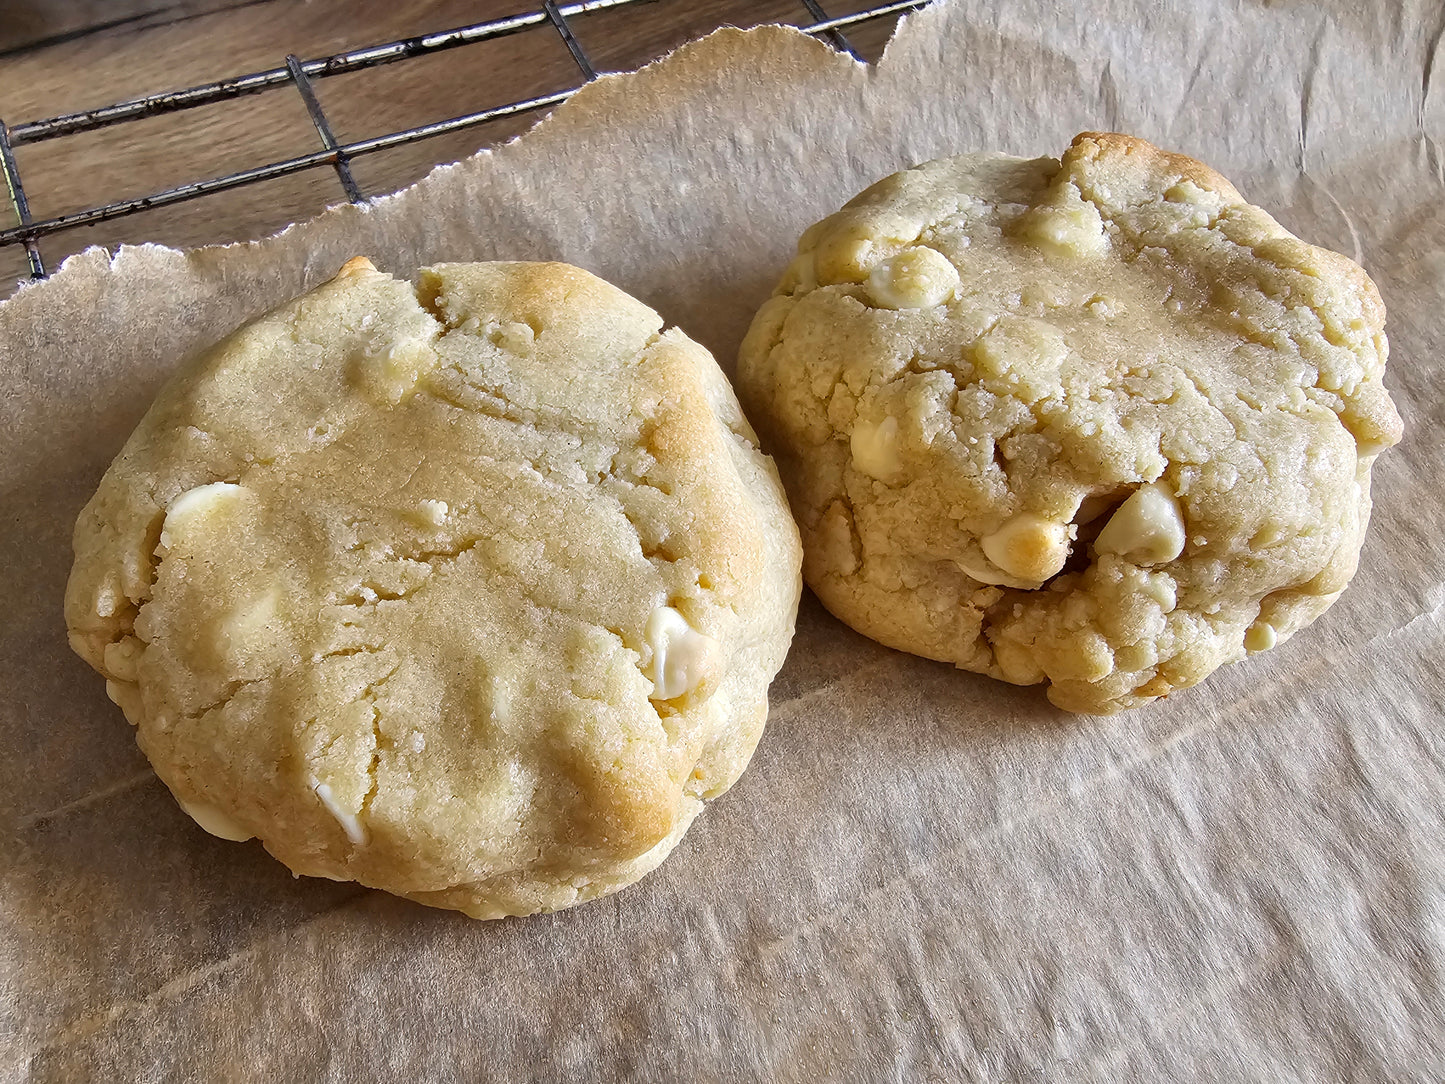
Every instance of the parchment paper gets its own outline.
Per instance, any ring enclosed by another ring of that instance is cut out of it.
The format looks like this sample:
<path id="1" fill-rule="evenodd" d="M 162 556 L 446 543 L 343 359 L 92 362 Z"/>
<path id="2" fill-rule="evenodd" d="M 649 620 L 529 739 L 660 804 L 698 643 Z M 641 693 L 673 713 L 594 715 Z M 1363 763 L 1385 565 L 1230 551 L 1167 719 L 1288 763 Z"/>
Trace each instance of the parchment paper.
<path id="1" fill-rule="evenodd" d="M 0 1081 L 179 1079 L 1099 1080 L 1427 1080 L 1445 1077 L 1445 741 L 1439 719 L 1445 698 L 1445 361 L 1445 195 L 1440 148 L 1445 101 L 1434 79 L 1445 12 L 1441 2 L 1353 3 L 955 0 L 908 19 L 875 71 L 789 31 L 723 32 L 633 76 L 602 79 L 521 141 L 437 172 L 402 196 L 333 211 L 261 244 L 182 253 L 151 247 L 86 252 L 0 308 L 0 540 L 8 594 L 0 639 L 0 918 Z M 876 178 L 921 159 L 978 148 L 1056 154 L 1082 128 L 1126 130 L 1209 161 L 1298 234 L 1362 258 L 1390 306 L 1390 384 L 1407 422 L 1407 442 L 1377 463 L 1374 525 L 1354 587 L 1315 628 L 1162 704 L 1107 721 L 1061 715 L 1042 696 L 887 650 L 845 630 L 808 597 L 754 765 L 656 874 L 618 896 L 563 914 L 483 925 L 346 885 L 294 879 L 258 847 L 212 840 L 187 820 L 151 774 L 100 681 L 67 651 L 60 608 L 73 518 L 161 381 L 182 356 L 363 253 L 398 273 L 435 260 L 563 257 L 639 295 L 714 350 L 725 365 L 803 227 Z"/>

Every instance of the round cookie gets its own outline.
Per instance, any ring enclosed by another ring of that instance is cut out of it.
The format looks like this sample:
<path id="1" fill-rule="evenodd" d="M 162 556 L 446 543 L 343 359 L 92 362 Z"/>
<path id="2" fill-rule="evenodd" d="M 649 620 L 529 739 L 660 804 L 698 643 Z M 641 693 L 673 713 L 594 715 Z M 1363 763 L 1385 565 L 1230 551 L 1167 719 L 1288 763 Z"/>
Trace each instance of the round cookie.
<path id="1" fill-rule="evenodd" d="M 1199 682 L 1220 665 L 1275 645 L 1323 613 L 1352 578 L 1369 516 L 1371 463 L 1402 431 L 1382 380 L 1387 350 L 1383 307 L 1373 283 L 1352 260 L 1299 241 L 1207 166 L 1123 135 L 1082 133 L 1059 160 L 972 154 L 933 162 L 886 178 L 807 231 L 774 297 L 761 308 L 740 351 L 738 385 L 744 404 L 778 462 L 805 540 L 804 577 L 831 612 L 861 632 L 891 646 L 1020 684 L 1050 682 L 1049 699 L 1067 710 L 1109 714 Z"/>
<path id="2" fill-rule="evenodd" d="M 482 918 L 559 909 L 626 886 L 663 861 L 707 800 L 725 791 L 743 771 L 764 727 L 767 688 L 791 640 L 799 592 L 800 545 L 778 480 L 710 354 L 639 302 L 583 270 L 560 264 L 447 264 L 423 271 L 415 287 L 353 259 L 334 280 L 242 328 L 178 374 L 161 393 L 79 517 L 65 611 L 73 648 L 103 675 L 161 779 L 203 828 L 229 839 L 256 837 L 294 872 L 355 881 Z"/>

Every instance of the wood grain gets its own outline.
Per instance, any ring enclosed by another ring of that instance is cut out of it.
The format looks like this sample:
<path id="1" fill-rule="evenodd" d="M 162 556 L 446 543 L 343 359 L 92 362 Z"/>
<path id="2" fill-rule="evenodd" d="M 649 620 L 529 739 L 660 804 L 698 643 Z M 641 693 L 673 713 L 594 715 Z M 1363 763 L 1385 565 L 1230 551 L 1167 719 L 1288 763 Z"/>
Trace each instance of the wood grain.
<path id="1" fill-rule="evenodd" d="M 172 23 L 225 8 L 243 6 L 258 0 L 0 0 L 0 56 L 26 49 L 73 39 L 119 27 L 138 29 Z"/>
<path id="2" fill-rule="evenodd" d="M 33 3 L 30 10 L 54 6 L 70 36 L 0 56 L 0 118 L 11 124 L 280 65 L 287 53 L 312 57 L 535 9 L 527 0 L 317 0 L 302 4 L 281 0 L 130 0 L 116 5 L 68 0 L 56 5 Z M 47 217 L 317 150 L 319 139 L 294 87 L 285 86 L 249 97 L 16 148 L 16 158 L 35 218 Z M 358 139 L 576 86 L 581 74 L 553 28 L 545 27 L 392 65 L 318 80 L 315 89 L 339 139 Z M 334 171 L 323 168 L 41 239 L 47 266 L 88 245 L 152 240 L 180 246 L 258 238 L 344 198 Z M 630 70 L 724 24 L 747 26 L 778 21 L 804 25 L 812 21 L 800 0 L 656 0 L 626 8 L 571 19 L 576 36 L 598 70 Z M 540 118 L 533 113 L 357 159 L 353 171 L 365 195 L 385 194 L 418 179 L 437 163 L 452 161 L 524 131 Z M 856 49 L 870 60 L 879 56 L 896 20 L 881 18 L 848 33 Z M 24 252 L 16 246 L 0 248 L 0 297 L 25 273 Z M 830 16 L 866 9 L 864 0 L 824 0 Z M 123 8 L 138 17 L 110 26 Z M 0 223 L 14 224 L 7 204 L 0 212 Z M 8 15 L 13 0 L 0 0 L 0 10 Z"/>

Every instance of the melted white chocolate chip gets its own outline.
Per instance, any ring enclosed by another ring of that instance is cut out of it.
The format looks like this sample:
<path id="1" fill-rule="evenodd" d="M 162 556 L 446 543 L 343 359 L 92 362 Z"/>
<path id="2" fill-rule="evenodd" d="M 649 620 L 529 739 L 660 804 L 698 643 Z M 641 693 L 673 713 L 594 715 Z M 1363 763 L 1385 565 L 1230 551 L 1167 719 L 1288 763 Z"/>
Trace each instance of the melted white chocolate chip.
<path id="1" fill-rule="evenodd" d="M 902 467 L 898 449 L 898 423 L 896 417 L 888 416 L 878 422 L 858 420 L 850 437 L 850 448 L 855 469 L 876 479 L 887 480 L 894 476 Z"/>
<path id="2" fill-rule="evenodd" d="M 1248 653 L 1253 654 L 1273 649 L 1278 640 L 1277 630 L 1270 624 L 1264 621 L 1255 621 L 1245 633 L 1243 645 Z"/>
<path id="3" fill-rule="evenodd" d="M 651 658 L 642 672 L 653 683 L 654 691 L 649 699 L 664 701 L 675 699 L 689 693 L 709 677 L 715 665 L 718 646 L 716 641 L 692 628 L 680 612 L 671 607 L 663 606 L 654 609 L 648 617 L 643 635 L 651 650 Z"/>
<path id="4" fill-rule="evenodd" d="M 176 802 L 187 815 L 208 833 L 222 839 L 239 842 L 251 839 L 254 834 L 216 807 L 204 802 L 188 802 L 177 797 Z"/>
<path id="5" fill-rule="evenodd" d="M 159 540 L 160 546 L 167 549 L 171 547 L 175 531 L 184 530 L 190 521 L 209 515 L 225 504 L 239 497 L 242 491 L 238 483 L 216 482 L 186 490 L 170 501 L 166 508 L 164 522 Z"/>
<path id="6" fill-rule="evenodd" d="M 444 524 L 450 511 L 447 502 L 435 499 L 425 499 L 420 501 L 414 514 L 414 520 L 424 526 L 439 527 Z"/>
<path id="7" fill-rule="evenodd" d="M 280 605 L 283 594 L 277 586 L 272 585 L 241 601 L 222 615 L 215 628 L 215 642 L 217 651 L 226 655 L 259 652 L 275 637 L 277 628 L 281 625 Z"/>
<path id="8" fill-rule="evenodd" d="M 958 271 L 948 259 L 936 250 L 921 246 L 913 246 L 878 264 L 867 278 L 867 293 L 879 307 L 894 309 L 912 309 L 929 308 L 942 304 L 953 296 L 960 283 Z"/>
<path id="9" fill-rule="evenodd" d="M 1123 502 L 1098 535 L 1094 545 L 1097 552 L 1116 554 L 1138 565 L 1153 565 L 1175 560 L 1182 552 L 1187 538 L 1181 509 L 1175 496 L 1161 482 L 1154 482 L 1140 487 Z"/>
<path id="10" fill-rule="evenodd" d="M 980 539 L 980 545 L 989 561 L 1009 577 L 1036 587 L 1061 571 L 1068 557 L 1071 540 L 1075 529 L 1071 524 L 1056 522 L 1029 512 L 1023 512 L 1012 517 L 996 531 Z"/>
<path id="11" fill-rule="evenodd" d="M 1108 242 L 1101 216 L 1095 204 L 1081 199 L 1076 188 L 1067 185 L 1057 202 L 1032 208 L 1024 217 L 1022 227 L 1023 236 L 1036 245 L 1056 254 L 1075 258 L 1099 254 L 1107 250 Z"/>
<path id="12" fill-rule="evenodd" d="M 342 828 L 349 840 L 355 845 L 365 845 L 369 839 L 369 834 L 356 815 L 342 807 L 337 800 L 330 786 L 312 777 L 312 789 L 322 804 Z"/>
<path id="13" fill-rule="evenodd" d="M 970 558 L 966 555 L 953 558 L 955 565 L 969 577 L 982 584 L 1023 589 L 1027 589 L 1035 585 L 1002 572 L 983 560 Z"/>
<path id="14" fill-rule="evenodd" d="M 375 329 L 373 338 L 358 350 L 352 361 L 350 375 L 351 382 L 380 406 L 395 406 L 412 396 L 420 379 L 434 369 L 439 360 L 435 344 L 442 328 L 428 312 L 418 309 L 388 326 Z"/>

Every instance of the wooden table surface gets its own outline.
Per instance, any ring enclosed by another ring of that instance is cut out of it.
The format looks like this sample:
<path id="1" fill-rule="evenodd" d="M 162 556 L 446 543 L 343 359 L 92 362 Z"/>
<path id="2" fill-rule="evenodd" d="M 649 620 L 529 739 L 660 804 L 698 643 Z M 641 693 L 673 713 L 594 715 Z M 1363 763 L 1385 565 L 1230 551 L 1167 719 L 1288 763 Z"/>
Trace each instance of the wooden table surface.
<path id="1" fill-rule="evenodd" d="M 280 66 L 289 52 L 305 59 L 541 8 L 540 0 L 33 0 L 0 0 L 0 120 L 14 125 L 132 97 Z M 34 219 L 41 219 L 319 150 L 319 137 L 294 86 L 287 84 L 255 95 L 15 148 L 15 158 Z M 316 80 L 316 92 L 339 141 L 360 139 L 569 88 L 579 83 L 580 72 L 554 28 L 546 24 L 517 34 L 398 63 Z M 188 245 L 259 238 L 344 198 L 336 173 L 324 167 L 40 239 L 40 250 L 48 268 L 89 245 L 149 241 Z M 718 26 L 786 22 L 804 26 L 815 20 L 803 0 L 651 0 L 623 8 L 596 11 L 568 20 L 578 41 L 597 70 L 631 70 Z M 412 182 L 438 163 L 452 161 L 524 131 L 541 116 L 533 112 L 356 159 L 352 169 L 364 195 L 385 194 Z M 871 61 L 881 53 L 897 19 L 884 16 L 847 31 L 853 49 Z M 7 295 L 27 270 L 24 249 L 0 246 L 0 297 Z M 878 6 L 877 0 L 820 0 L 825 15 L 838 16 Z M 0 187 L 0 224 L 7 228 L 17 221 Z"/>

